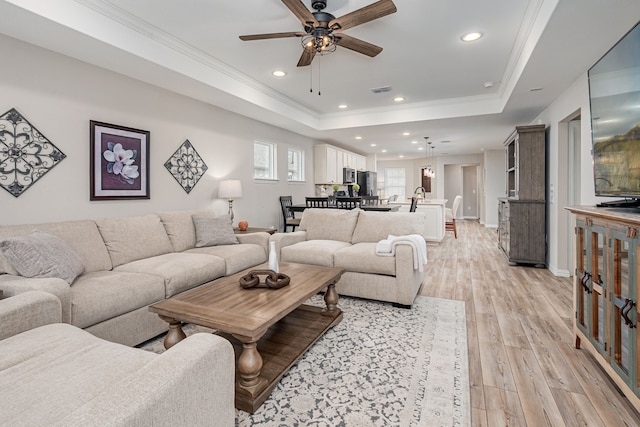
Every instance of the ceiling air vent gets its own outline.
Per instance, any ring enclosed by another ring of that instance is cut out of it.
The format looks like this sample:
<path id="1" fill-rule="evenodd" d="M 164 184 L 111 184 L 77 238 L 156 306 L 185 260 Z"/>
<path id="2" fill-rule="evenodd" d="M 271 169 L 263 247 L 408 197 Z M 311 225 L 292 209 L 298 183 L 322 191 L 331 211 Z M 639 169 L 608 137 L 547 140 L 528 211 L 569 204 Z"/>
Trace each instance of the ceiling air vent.
<path id="1" fill-rule="evenodd" d="M 381 93 L 388 92 L 392 90 L 391 86 L 385 86 L 383 87 L 373 88 L 370 90 L 374 93 Z"/>

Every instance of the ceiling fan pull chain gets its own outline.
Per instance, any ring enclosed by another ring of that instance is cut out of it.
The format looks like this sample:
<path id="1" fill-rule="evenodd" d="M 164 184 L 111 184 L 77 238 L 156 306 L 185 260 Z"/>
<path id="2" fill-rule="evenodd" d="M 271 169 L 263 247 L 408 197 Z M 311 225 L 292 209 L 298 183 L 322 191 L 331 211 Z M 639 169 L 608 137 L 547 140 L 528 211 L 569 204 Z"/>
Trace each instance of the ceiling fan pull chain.
<path id="1" fill-rule="evenodd" d="M 321 96 L 321 60 L 322 56 L 320 55 L 318 59 L 318 95 Z"/>
<path id="2" fill-rule="evenodd" d="M 309 67 L 310 71 L 310 93 L 313 93 L 313 88 L 312 90 L 313 84 L 313 66 Z"/>

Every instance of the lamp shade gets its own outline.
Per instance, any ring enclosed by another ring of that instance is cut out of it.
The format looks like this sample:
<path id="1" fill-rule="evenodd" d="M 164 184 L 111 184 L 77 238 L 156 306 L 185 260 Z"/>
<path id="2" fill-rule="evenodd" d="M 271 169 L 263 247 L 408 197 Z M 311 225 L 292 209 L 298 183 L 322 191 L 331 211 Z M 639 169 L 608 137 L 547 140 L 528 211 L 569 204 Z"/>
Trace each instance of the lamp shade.
<path id="1" fill-rule="evenodd" d="M 240 180 L 226 180 L 220 182 L 218 190 L 218 198 L 234 199 L 242 197 L 242 186 Z"/>

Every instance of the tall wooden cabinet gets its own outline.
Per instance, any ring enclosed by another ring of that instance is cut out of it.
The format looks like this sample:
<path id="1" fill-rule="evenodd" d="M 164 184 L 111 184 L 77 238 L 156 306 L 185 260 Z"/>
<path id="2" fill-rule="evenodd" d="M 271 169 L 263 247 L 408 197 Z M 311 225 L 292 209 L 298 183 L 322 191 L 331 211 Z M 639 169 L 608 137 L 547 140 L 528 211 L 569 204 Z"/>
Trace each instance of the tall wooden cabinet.
<path id="1" fill-rule="evenodd" d="M 622 210 L 581 206 L 567 208 L 575 215 L 576 255 L 574 282 L 574 296 L 576 348 L 582 348 L 590 352 L 636 408 L 640 411 L 640 368 L 638 332 L 638 287 L 640 276 L 638 269 L 638 258 L 640 254 L 640 213 L 627 213 Z"/>
<path id="2" fill-rule="evenodd" d="M 505 142 L 506 188 L 506 197 L 498 198 L 498 215 L 499 219 L 498 230 L 499 245 L 511 263 L 526 263 L 540 265 L 545 265 L 547 249 L 546 228 L 546 184 L 545 180 L 546 166 L 545 143 L 545 125 L 531 125 L 529 126 L 518 126 Z"/>

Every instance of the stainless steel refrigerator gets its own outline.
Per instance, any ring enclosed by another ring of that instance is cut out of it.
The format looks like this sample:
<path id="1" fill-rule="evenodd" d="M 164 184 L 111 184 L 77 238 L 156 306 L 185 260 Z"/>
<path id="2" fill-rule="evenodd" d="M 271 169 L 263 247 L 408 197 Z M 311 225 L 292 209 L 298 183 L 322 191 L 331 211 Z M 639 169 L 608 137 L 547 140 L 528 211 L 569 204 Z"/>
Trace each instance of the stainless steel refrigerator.
<path id="1" fill-rule="evenodd" d="M 377 195 L 377 173 L 372 171 L 358 171 L 357 174 L 357 182 L 360 187 L 358 194 L 361 196 L 373 196 Z"/>

